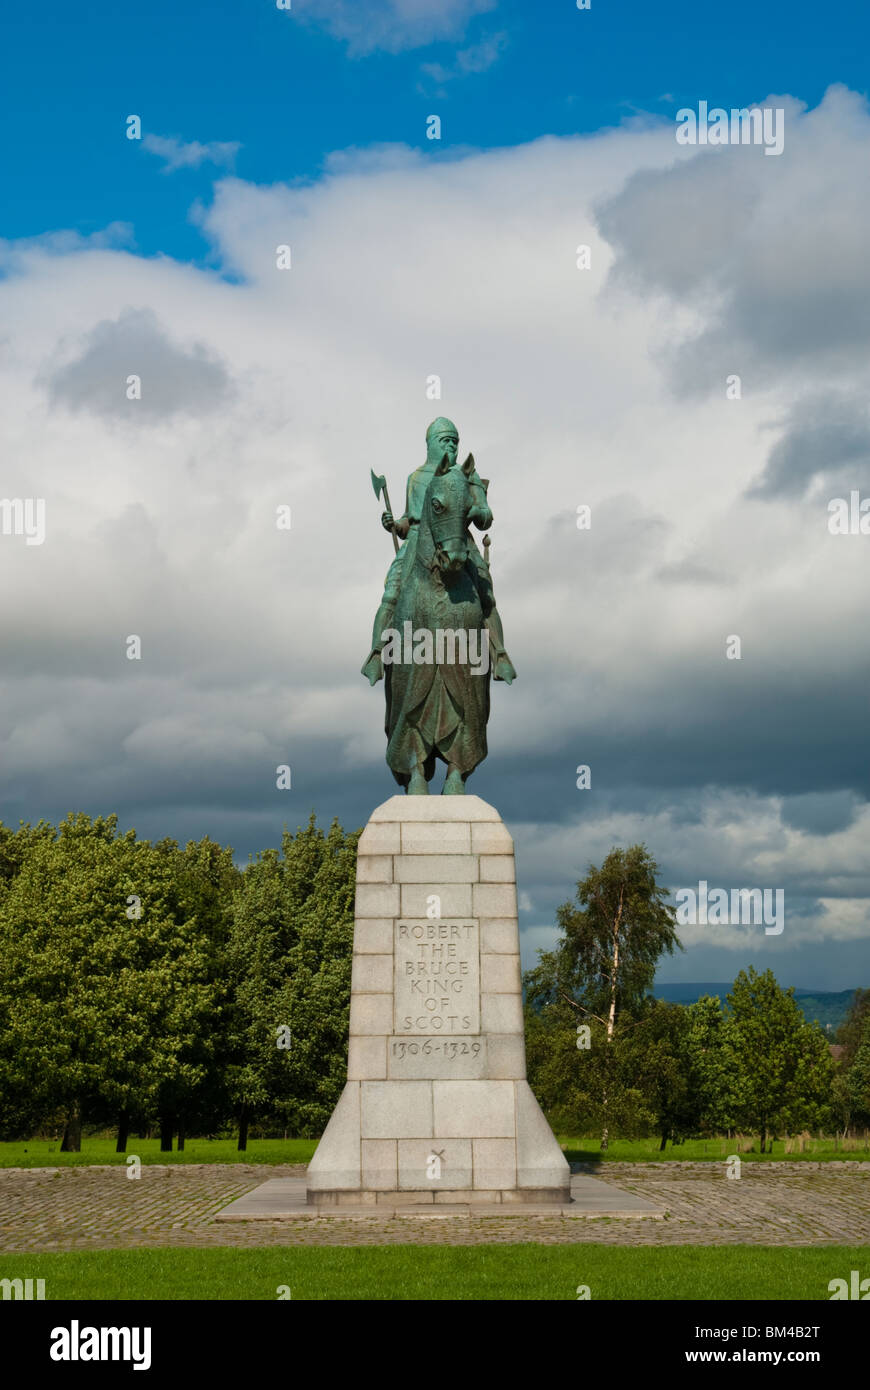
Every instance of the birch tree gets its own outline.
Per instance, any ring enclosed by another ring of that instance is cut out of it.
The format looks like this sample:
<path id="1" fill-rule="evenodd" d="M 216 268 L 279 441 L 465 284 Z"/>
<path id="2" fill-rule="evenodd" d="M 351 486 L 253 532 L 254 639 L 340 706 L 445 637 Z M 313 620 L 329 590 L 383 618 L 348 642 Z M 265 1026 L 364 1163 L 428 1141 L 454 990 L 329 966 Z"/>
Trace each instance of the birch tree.
<path id="1" fill-rule="evenodd" d="M 530 1002 L 546 1004 L 562 1001 L 582 1020 L 599 1022 L 602 1042 L 602 1149 L 607 1149 L 615 1074 L 614 1037 L 622 1016 L 640 1018 L 644 1011 L 644 1000 L 651 989 L 659 959 L 680 946 L 674 927 L 674 910 L 667 902 L 668 890 L 657 882 L 658 866 L 643 844 L 611 850 L 599 869 L 591 864 L 585 878 L 577 883 L 575 903 L 566 902 L 557 909 L 557 921 L 563 935 L 553 952 L 541 953 L 539 966 L 526 977 Z"/>

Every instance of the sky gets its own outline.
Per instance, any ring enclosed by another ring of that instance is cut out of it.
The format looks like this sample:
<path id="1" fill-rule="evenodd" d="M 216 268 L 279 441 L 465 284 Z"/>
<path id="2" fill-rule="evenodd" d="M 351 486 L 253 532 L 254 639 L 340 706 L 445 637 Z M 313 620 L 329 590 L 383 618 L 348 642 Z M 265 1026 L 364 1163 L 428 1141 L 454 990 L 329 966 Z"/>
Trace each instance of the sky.
<path id="1" fill-rule="evenodd" d="M 0 425 L 6 498 L 44 499 L 45 540 L 0 533 L 4 659 L 0 676 L 0 813 L 5 824 L 115 811 L 141 835 L 231 843 L 240 862 L 316 814 L 356 828 L 396 789 L 384 760 L 383 693 L 359 675 L 391 550 L 368 474 L 385 472 L 394 502 L 425 453 L 424 430 L 434 415 L 449 415 L 491 486 L 493 576 L 517 683 L 493 686 L 488 756 L 467 787 L 497 807 L 516 840 L 524 964 L 555 942 L 555 909 L 613 846 L 645 842 L 667 886 L 783 890 L 784 929 L 702 923 L 678 929 L 686 950 L 663 963 L 660 980 L 730 980 L 750 963 L 799 988 L 844 989 L 870 984 L 868 535 L 831 533 L 830 503 L 870 494 L 867 16 L 856 4 L 761 1 L 724 7 L 491 0 L 383 0 L 111 5 L 98 0 L 82 12 L 19 8 L 4 21 L 0 117 L 4 133 L 0 268 Z M 783 147 L 679 144 L 678 112 L 701 104 L 782 112 Z M 275 786 L 281 764 L 293 769 L 290 789 Z M 141 637 L 141 660 L 127 659 L 129 636 Z M 280 506 L 291 507 L 291 529 L 276 528 Z"/>

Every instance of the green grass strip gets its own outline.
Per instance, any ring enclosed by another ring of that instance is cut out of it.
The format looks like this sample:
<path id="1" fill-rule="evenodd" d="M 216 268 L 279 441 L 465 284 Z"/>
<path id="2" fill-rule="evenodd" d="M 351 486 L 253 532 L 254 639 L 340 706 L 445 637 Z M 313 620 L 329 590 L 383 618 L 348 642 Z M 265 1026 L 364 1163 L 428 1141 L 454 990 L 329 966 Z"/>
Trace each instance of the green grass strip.
<path id="1" fill-rule="evenodd" d="M 835 1246 L 809 1248 L 729 1246 L 614 1247 L 580 1242 L 571 1245 L 493 1244 L 468 1247 L 427 1245 L 236 1248 L 136 1250 L 0 1255 L 0 1278 L 44 1278 L 46 1300 L 277 1300 L 279 1287 L 288 1286 L 292 1300 L 460 1301 L 471 1300 L 577 1300 L 579 1286 L 588 1286 L 592 1300 L 717 1300 L 830 1299 L 829 1281 L 849 1277 L 853 1268 L 870 1277 L 869 1247 Z"/>
<path id="2" fill-rule="evenodd" d="M 803 1152 L 786 1152 L 784 1140 L 775 1142 L 773 1153 L 761 1155 L 755 1139 L 755 1151 L 747 1151 L 729 1139 L 691 1140 L 659 1150 L 659 1140 L 612 1140 L 607 1151 L 602 1153 L 597 1139 L 559 1135 L 559 1140 L 569 1161 L 586 1163 L 704 1161 L 721 1163 L 735 1153 L 746 1162 L 795 1161 L 870 1161 L 870 1148 L 865 1148 L 863 1140 L 845 1141 L 851 1148 L 827 1139 L 807 1140 Z M 159 1140 L 132 1137 L 126 1154 L 139 1156 L 143 1164 L 308 1164 L 317 1146 L 317 1139 L 251 1139 L 245 1152 L 238 1152 L 235 1139 L 189 1139 L 183 1151 L 160 1152 Z M 0 1168 L 61 1167 L 116 1163 L 123 1165 L 126 1156 L 116 1154 L 114 1138 L 86 1138 L 79 1153 L 61 1153 L 58 1140 L 31 1140 L 0 1143 Z"/>

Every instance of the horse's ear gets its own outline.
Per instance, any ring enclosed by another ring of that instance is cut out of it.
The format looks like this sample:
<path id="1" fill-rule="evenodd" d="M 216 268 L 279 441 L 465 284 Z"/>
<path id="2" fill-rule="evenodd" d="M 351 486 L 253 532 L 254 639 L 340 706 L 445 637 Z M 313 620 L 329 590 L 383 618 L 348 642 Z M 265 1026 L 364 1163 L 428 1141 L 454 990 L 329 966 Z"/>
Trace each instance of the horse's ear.
<path id="1" fill-rule="evenodd" d="M 442 457 L 440 462 L 435 471 L 435 476 L 442 476 L 450 469 L 450 463 L 449 456 L 446 451 Z"/>
<path id="2" fill-rule="evenodd" d="M 490 484 L 490 480 L 486 479 L 481 479 L 480 481 L 485 493 L 487 492 Z"/>
<path id="3" fill-rule="evenodd" d="M 471 477 L 475 470 L 475 462 L 472 454 L 470 452 L 462 466 L 462 470 L 467 479 Z"/>

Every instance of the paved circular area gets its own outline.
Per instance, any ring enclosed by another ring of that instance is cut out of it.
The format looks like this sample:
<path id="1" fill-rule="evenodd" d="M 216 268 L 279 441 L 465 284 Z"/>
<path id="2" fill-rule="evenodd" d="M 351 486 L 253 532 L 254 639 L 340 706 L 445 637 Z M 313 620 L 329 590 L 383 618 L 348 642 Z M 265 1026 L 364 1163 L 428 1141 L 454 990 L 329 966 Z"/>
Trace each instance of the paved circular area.
<path id="1" fill-rule="evenodd" d="M 727 1180 L 723 1163 L 617 1164 L 585 1169 L 622 1189 L 642 1195 L 666 1210 L 665 1220 L 603 1218 L 570 1221 L 545 1217 L 426 1218 L 330 1217 L 277 1222 L 217 1223 L 213 1218 L 222 1207 L 267 1179 L 303 1174 L 303 1166 L 223 1165 L 145 1166 L 139 1180 L 129 1180 L 124 1165 L 0 1171 L 0 1251 L 45 1251 L 169 1247 L 430 1244 L 470 1245 L 489 1242 L 598 1243 L 627 1245 L 718 1244 L 785 1245 L 870 1244 L 870 1163 L 744 1163 L 740 1180 Z"/>

